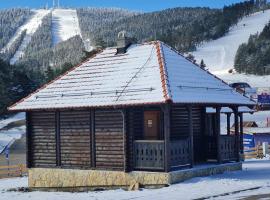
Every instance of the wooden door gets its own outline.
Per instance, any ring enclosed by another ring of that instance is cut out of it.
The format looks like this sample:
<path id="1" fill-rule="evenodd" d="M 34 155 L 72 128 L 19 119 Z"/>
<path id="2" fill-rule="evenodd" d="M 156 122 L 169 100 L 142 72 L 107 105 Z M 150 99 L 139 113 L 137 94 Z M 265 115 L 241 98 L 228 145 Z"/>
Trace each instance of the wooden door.
<path id="1" fill-rule="evenodd" d="M 160 137 L 160 111 L 144 111 L 144 139 L 147 140 L 158 140 Z"/>

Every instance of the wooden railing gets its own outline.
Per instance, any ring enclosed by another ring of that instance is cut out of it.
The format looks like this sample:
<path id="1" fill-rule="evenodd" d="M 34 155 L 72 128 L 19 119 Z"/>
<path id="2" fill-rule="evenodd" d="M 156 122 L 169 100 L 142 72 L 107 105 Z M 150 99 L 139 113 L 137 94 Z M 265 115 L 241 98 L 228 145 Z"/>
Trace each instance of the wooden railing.
<path id="1" fill-rule="evenodd" d="M 134 167 L 135 169 L 154 170 L 163 170 L 164 168 L 164 141 L 160 140 L 137 140 L 135 141 L 134 142 Z"/>
<path id="2" fill-rule="evenodd" d="M 27 174 L 27 170 L 26 165 L 20 164 L 18 165 L 2 166 L 0 166 L 0 178 L 13 177 L 17 177 L 22 176 Z"/>
<path id="3" fill-rule="evenodd" d="M 220 138 L 220 150 L 221 158 L 222 162 L 232 161 L 236 161 L 237 159 L 238 154 L 236 144 L 236 136 L 232 135 L 231 136 L 227 135 L 221 135 Z"/>
<path id="4" fill-rule="evenodd" d="M 171 162 L 171 168 L 183 167 L 184 166 L 190 165 L 191 161 L 191 145 L 190 138 L 188 138 L 181 140 L 171 141 L 170 146 L 171 157 L 170 155 Z"/>

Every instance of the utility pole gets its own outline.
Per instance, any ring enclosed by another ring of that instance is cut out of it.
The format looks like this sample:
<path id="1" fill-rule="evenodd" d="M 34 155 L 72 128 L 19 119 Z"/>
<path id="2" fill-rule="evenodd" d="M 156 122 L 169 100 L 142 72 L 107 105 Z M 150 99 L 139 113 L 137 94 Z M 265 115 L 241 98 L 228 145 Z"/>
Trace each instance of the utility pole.
<path id="1" fill-rule="evenodd" d="M 53 0 L 53 6 L 52 6 L 54 9 L 55 5 L 55 0 Z"/>
<path id="2" fill-rule="evenodd" d="M 60 8 L 60 0 L 58 0 L 58 8 Z"/>

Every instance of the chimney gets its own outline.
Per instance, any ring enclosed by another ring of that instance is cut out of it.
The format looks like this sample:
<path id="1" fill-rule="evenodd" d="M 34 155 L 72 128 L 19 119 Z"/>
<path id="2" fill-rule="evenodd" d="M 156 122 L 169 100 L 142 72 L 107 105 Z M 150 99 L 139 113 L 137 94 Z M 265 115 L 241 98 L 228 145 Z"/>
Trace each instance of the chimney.
<path id="1" fill-rule="evenodd" d="M 122 31 L 118 33 L 117 42 L 117 54 L 122 54 L 126 53 L 127 48 L 132 44 L 137 42 L 136 39 L 129 36 L 128 35 L 126 31 Z"/>

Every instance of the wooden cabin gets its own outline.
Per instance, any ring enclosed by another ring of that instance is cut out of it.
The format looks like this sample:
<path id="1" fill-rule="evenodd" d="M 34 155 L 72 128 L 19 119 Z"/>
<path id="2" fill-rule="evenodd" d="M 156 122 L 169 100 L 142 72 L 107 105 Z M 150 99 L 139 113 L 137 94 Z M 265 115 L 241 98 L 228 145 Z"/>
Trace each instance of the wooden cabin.
<path id="1" fill-rule="evenodd" d="M 213 162 L 219 164 L 239 161 L 239 125 L 238 106 L 253 106 L 253 102 L 230 87 L 224 82 L 192 62 L 167 45 L 159 41 L 155 41 L 141 44 L 131 44 L 125 35 L 120 35 L 118 39 L 118 47 L 108 48 L 44 86 L 8 109 L 12 111 L 24 111 L 27 115 L 27 163 L 29 170 L 29 186 L 34 187 L 68 187 L 75 186 L 64 181 L 69 178 L 77 186 L 106 185 L 110 181 L 97 183 L 97 178 L 105 179 L 109 172 L 113 174 L 112 185 L 123 185 L 118 174 L 127 182 L 123 184 L 130 184 L 130 177 L 143 176 L 149 172 L 164 172 L 155 174 L 167 178 L 166 173 L 192 168 L 198 164 Z M 222 107 L 228 107 L 232 109 L 236 126 L 234 135 L 220 135 L 220 114 Z M 216 110 L 214 117 L 207 117 L 206 110 L 210 107 Z M 164 183 L 154 178 L 151 183 Z M 89 173 L 95 173 L 95 178 L 91 179 Z"/>

